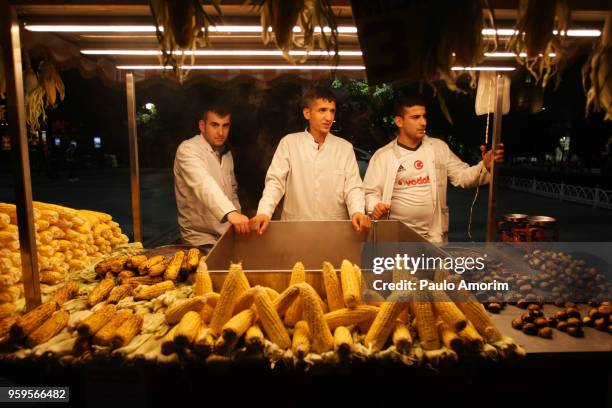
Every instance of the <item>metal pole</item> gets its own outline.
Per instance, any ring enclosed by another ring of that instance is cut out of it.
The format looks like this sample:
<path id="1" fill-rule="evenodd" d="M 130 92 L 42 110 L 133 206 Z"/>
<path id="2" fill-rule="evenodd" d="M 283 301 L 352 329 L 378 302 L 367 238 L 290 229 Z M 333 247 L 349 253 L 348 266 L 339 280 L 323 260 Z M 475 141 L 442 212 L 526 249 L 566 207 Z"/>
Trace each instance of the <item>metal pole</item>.
<path id="1" fill-rule="evenodd" d="M 22 275 L 26 304 L 26 310 L 30 310 L 37 306 L 41 303 L 34 218 L 33 210 L 31 181 L 25 111 L 19 23 L 16 12 L 7 0 L 0 0 L 0 43 L 3 49 L 2 56 L 6 72 L 7 98 L 8 130 L 10 136 L 12 152 L 11 157 L 16 204 L 17 222 L 19 234 Z"/>
<path id="2" fill-rule="evenodd" d="M 133 229 L 134 241 L 142 242 L 141 213 L 140 194 L 139 171 L 138 146 L 137 136 L 136 115 L 135 93 L 134 78 L 133 73 L 129 72 L 126 75 L 126 84 L 127 106 L 128 120 L 129 142 L 130 167 L 131 187 L 131 200 L 133 224 Z"/>
<path id="3" fill-rule="evenodd" d="M 486 242 L 494 242 L 497 234 L 496 217 L 496 202 L 498 174 L 494 160 L 491 164 L 490 174 L 491 172 L 491 181 L 489 186 L 488 209 L 487 227 Z M 496 101 L 494 111 L 494 120 L 493 129 L 492 148 L 495 148 L 501 141 L 501 134 L 503 110 L 503 100 L 505 79 L 504 75 L 498 73 L 496 76 Z"/>

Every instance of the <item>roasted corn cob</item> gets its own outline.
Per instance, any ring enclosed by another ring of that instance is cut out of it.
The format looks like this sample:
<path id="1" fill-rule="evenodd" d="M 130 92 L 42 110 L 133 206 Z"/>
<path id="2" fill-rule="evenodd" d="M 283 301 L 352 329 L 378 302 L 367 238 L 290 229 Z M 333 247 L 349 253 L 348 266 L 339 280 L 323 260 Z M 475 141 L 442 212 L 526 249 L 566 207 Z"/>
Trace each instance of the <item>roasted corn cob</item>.
<path id="1" fill-rule="evenodd" d="M 88 336 L 93 336 L 109 322 L 115 314 L 116 308 L 115 304 L 106 304 L 97 311 L 87 318 L 80 322 L 77 328 L 77 332 L 81 337 Z"/>
<path id="2" fill-rule="evenodd" d="M 249 351 L 254 352 L 258 352 L 263 350 L 265 341 L 263 332 L 258 324 L 254 324 L 248 328 L 245 334 L 245 345 Z"/>
<path id="3" fill-rule="evenodd" d="M 55 301 L 51 300 L 51 301 L 44 303 L 17 319 L 10 328 L 10 335 L 11 339 L 18 341 L 26 337 L 40 326 L 51 317 L 54 312 L 60 307 Z"/>
<path id="4" fill-rule="evenodd" d="M 113 278 L 106 278 L 101 280 L 88 296 L 88 302 L 89 306 L 93 306 L 105 299 L 108 296 L 115 285 L 115 282 Z"/>
<path id="5" fill-rule="evenodd" d="M 137 314 L 134 314 L 127 319 L 117 330 L 111 341 L 111 347 L 114 349 L 122 347 L 130 343 L 133 338 L 139 333 L 142 327 L 143 321 L 143 317 Z"/>
<path id="6" fill-rule="evenodd" d="M 108 303 L 117 303 L 124 298 L 130 296 L 132 292 L 132 286 L 126 283 L 121 285 L 114 287 L 109 295 L 108 300 L 107 298 Z"/>
<path id="7" fill-rule="evenodd" d="M 155 298 L 165 293 L 166 292 L 175 288 L 174 282 L 170 280 L 166 280 L 156 284 L 149 286 L 142 287 L 135 296 L 135 300 L 150 300 Z"/>
<path id="8" fill-rule="evenodd" d="M 46 321 L 27 337 L 26 344 L 28 348 L 32 348 L 38 345 L 46 342 L 56 335 L 66 327 L 69 317 L 69 313 L 63 310 L 60 310 L 56 312 Z"/>
<path id="9" fill-rule="evenodd" d="M 173 281 L 177 280 L 182 264 L 185 254 L 183 251 L 177 251 L 173 255 L 168 264 L 164 273 L 164 279 Z"/>
<path id="10" fill-rule="evenodd" d="M 58 303 L 58 305 L 63 305 L 67 301 L 72 299 L 78 295 L 79 289 L 79 284 L 74 281 L 68 283 L 61 288 L 53 294 L 52 299 Z"/>
<path id="11" fill-rule="evenodd" d="M 93 344 L 100 346 L 110 346 L 113 337 L 115 333 L 128 318 L 133 315 L 131 309 L 121 309 L 114 314 L 108 323 L 101 328 L 94 336 L 93 340 Z"/>

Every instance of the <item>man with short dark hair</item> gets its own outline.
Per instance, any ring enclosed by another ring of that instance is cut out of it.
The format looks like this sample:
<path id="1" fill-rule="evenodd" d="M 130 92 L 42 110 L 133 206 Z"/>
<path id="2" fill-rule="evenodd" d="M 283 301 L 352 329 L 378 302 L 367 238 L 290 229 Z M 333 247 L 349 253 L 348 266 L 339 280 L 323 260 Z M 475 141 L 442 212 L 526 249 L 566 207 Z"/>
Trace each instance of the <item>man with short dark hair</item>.
<path id="1" fill-rule="evenodd" d="M 212 246 L 221 235 L 232 225 L 238 233 L 247 234 L 250 230 L 248 218 L 242 214 L 237 192 L 237 184 L 234 172 L 233 158 L 227 142 L 231 123 L 231 116 L 229 108 L 223 104 L 217 103 L 205 109 L 199 123 L 200 134 L 182 142 L 177 149 L 174 164 L 175 192 L 178 212 L 178 220 L 183 240 L 190 245 L 199 246 Z"/>
<path id="2" fill-rule="evenodd" d="M 402 221 L 431 242 L 447 242 L 449 215 L 446 197 L 448 179 L 455 186 L 467 188 L 485 184 L 490 181 L 491 162 L 502 163 L 504 154 L 502 143 L 496 149 L 485 152 L 485 146 L 480 147 L 482 159 L 477 165 L 470 166 L 459 159 L 442 140 L 428 137 L 425 132 L 427 124 L 425 103 L 420 96 L 403 97 L 396 103 L 394 122 L 398 129 L 397 138 L 375 152 L 370 161 L 364 180 L 366 195 L 366 209 L 376 219 L 387 217 Z"/>
<path id="3" fill-rule="evenodd" d="M 333 93 L 325 88 L 312 88 L 304 94 L 303 114 L 309 124 L 305 131 L 287 135 L 281 139 L 266 175 L 265 186 L 256 215 L 252 220 L 252 227 L 261 235 L 266 229 L 277 205 L 284 196 L 284 203 L 281 220 L 341 220 L 350 219 L 356 231 L 365 232 L 370 228 L 370 220 L 364 213 L 364 192 L 352 144 L 329 133 L 336 114 L 336 99 Z"/>

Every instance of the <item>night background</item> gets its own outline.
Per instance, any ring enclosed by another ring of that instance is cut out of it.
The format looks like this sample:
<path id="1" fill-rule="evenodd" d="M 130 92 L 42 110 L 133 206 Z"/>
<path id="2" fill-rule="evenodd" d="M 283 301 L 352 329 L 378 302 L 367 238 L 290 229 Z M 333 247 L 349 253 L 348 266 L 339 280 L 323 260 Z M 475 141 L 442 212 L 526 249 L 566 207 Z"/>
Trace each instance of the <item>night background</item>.
<path id="1" fill-rule="evenodd" d="M 228 82 L 219 82 L 194 73 L 184 85 L 158 77 L 136 84 L 138 128 L 145 238 L 167 240 L 166 232 L 177 230 L 172 180 L 172 166 L 176 149 L 180 142 L 198 133 L 197 125 L 202 109 L 210 100 L 223 99 L 233 105 L 232 126 L 229 139 L 234 153 L 240 198 L 245 214 L 253 216 L 262 191 L 266 171 L 278 142 L 284 135 L 306 127 L 301 111 L 301 93 L 315 82 L 286 74 L 266 83 L 251 77 L 240 77 Z M 78 70 L 65 70 L 60 73 L 66 87 L 66 98 L 54 109 L 47 109 L 46 144 L 31 136 L 30 156 L 35 199 L 109 212 L 120 222 L 124 230 L 130 231 L 128 138 L 125 90 L 120 85 L 108 86 L 97 79 L 83 79 Z M 506 163 L 501 170 L 501 175 L 606 189 L 612 188 L 611 166 L 607 148 L 612 136 L 612 125 L 599 114 L 584 115 L 585 98 L 581 82 L 581 67 L 585 60 L 579 60 L 564 72 L 558 84 L 555 76 L 544 90 L 521 68 L 511 73 L 511 112 L 503 118 L 502 139 L 506 146 Z M 484 142 L 486 115 L 475 116 L 475 89 L 470 87 L 470 78 L 466 75 L 457 82 L 464 92 L 458 93 L 446 89 L 442 83 L 435 84 L 446 104 L 453 123 L 449 123 L 431 86 L 427 84 L 402 87 L 388 85 L 369 87 L 366 81 L 341 77 L 316 81 L 333 89 L 338 99 L 338 111 L 333 133 L 352 142 L 356 148 L 372 153 L 393 138 L 392 108 L 394 97 L 405 93 L 421 92 L 427 100 L 428 134 L 446 140 L 456 154 L 471 165 L 479 160 L 479 145 Z M 10 152 L 3 149 L 2 165 L 3 179 L 0 201 L 14 202 L 9 162 Z M 66 161 L 66 149 L 72 140 L 76 141 L 76 181 Z M 78 192 L 91 182 L 98 199 L 91 202 L 92 195 Z M 466 223 L 467 214 L 460 210 L 450 221 Z M 486 190 L 478 201 L 483 207 L 479 211 L 486 214 Z M 460 192 L 468 195 L 462 201 L 472 202 L 472 192 Z M 101 147 L 94 148 L 94 137 L 100 137 Z M 569 145 L 564 148 L 559 140 L 569 137 Z M 124 195 L 116 195 L 111 188 L 120 188 Z M 538 213 L 551 213 L 546 207 Z"/>

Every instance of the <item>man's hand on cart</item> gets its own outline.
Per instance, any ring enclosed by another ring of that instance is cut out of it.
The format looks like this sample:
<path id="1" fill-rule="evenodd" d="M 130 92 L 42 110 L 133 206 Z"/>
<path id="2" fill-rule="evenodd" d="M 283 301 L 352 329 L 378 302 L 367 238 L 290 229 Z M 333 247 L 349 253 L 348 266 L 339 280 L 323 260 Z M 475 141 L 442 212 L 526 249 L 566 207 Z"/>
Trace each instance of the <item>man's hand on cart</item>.
<path id="1" fill-rule="evenodd" d="M 251 226 L 251 227 L 258 235 L 262 235 L 266 230 L 268 226 L 271 218 L 264 214 L 258 214 L 250 220 Z"/>
<path id="2" fill-rule="evenodd" d="M 379 202 L 374 208 L 372 214 L 373 219 L 378 220 L 388 216 L 390 209 L 390 205 L 382 202 Z"/>
<path id="3" fill-rule="evenodd" d="M 248 218 L 244 215 L 236 211 L 233 211 L 227 214 L 227 218 L 228 222 L 233 225 L 237 233 L 242 234 L 248 234 L 250 231 L 250 222 Z"/>
<path id="4" fill-rule="evenodd" d="M 486 151 L 486 146 L 482 145 L 480 147 L 482 157 L 485 168 L 490 172 L 491 167 L 493 158 L 494 156 L 495 163 L 504 163 L 504 143 L 499 143 L 496 148 Z"/>

